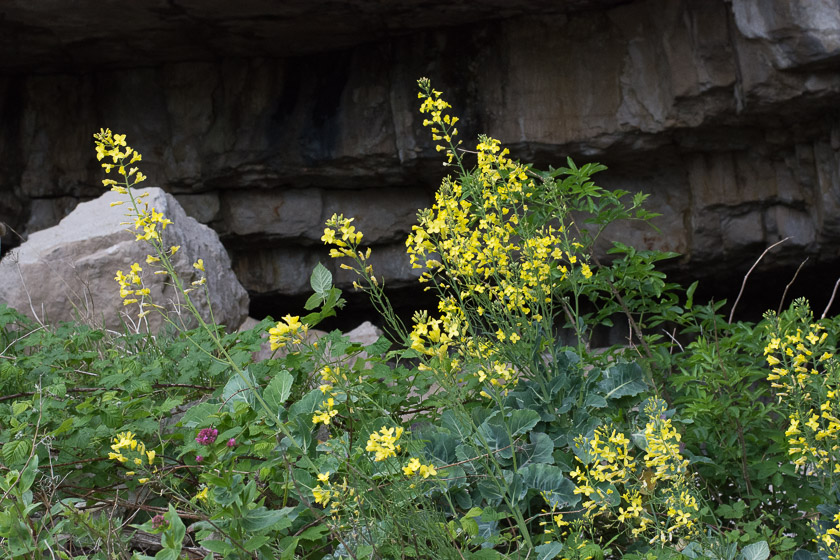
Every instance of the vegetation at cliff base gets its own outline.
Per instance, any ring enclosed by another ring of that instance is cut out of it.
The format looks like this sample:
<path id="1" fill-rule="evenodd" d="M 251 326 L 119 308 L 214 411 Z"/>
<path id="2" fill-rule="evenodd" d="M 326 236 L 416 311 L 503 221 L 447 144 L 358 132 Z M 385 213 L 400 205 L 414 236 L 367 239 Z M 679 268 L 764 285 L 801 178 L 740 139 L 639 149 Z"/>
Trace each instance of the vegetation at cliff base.
<path id="1" fill-rule="evenodd" d="M 458 119 L 442 94 L 421 78 L 418 110 L 448 171 L 431 208 L 421 209 L 406 243 L 407 257 L 437 304 L 405 321 L 391 307 L 386 285 L 352 216 L 332 215 L 320 240 L 378 312 L 386 334 L 371 344 L 354 343 L 339 331 L 316 336 L 315 327 L 344 308 L 342 293 L 321 263 L 311 273 L 312 295 L 301 309 L 234 334 L 203 318 L 193 300 L 213 290 L 202 255 L 188 255 L 198 279 L 184 283 L 171 261 L 183 249 L 166 241 L 176 224 L 144 200 L 141 154 L 108 129 L 94 135 L 96 156 L 107 176 L 102 183 L 124 197 L 113 205 L 149 256 L 115 271 L 114 296 L 124 302 L 124 329 L 119 333 L 83 323 L 42 324 L 0 304 L 0 550 L 5 558 L 50 559 L 497 559 L 840 559 L 840 362 L 835 354 L 840 323 L 825 310 L 818 318 L 803 299 L 757 323 L 735 322 L 724 314 L 726 302 L 694 302 L 696 283 L 686 287 L 668 281 L 656 265 L 674 255 L 605 239 L 608 225 L 625 220 L 651 221 L 644 194 L 600 188 L 593 177 L 606 167 L 592 163 L 541 170 L 514 159 L 500 141 L 484 135 L 466 149 L 459 138 Z M 595 331 L 627 325 L 625 343 L 607 348 L 593 347 Z M 180 294 L 176 301 L 154 301 L 150 285 L 166 281 Z M 146 322 L 159 313 L 166 328 L 153 333 Z M 255 359 L 266 346 L 272 357 Z"/>

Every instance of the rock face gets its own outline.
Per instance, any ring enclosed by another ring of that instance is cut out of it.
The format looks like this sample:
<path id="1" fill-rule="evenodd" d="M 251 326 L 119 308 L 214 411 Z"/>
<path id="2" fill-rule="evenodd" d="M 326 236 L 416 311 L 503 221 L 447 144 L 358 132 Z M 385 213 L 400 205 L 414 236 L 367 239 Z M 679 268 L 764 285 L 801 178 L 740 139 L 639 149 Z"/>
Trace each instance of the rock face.
<path id="1" fill-rule="evenodd" d="M 123 206 L 111 207 L 112 202 L 126 200 L 125 196 L 108 192 L 93 201 L 80 204 L 56 226 L 32 234 L 27 241 L 0 261 L 0 301 L 33 317 L 52 323 L 80 318 L 89 323 L 122 331 L 121 319 L 131 328 L 136 327 L 139 308 L 136 304 L 123 306 L 118 284 L 114 279 L 117 270 L 128 272 L 132 263 L 139 263 L 143 269 L 143 284 L 151 289 L 151 301 L 168 309 L 171 320 L 192 326 L 194 321 L 187 310 L 180 308 L 177 302 L 183 302 L 173 287 L 153 272 L 154 268 L 146 263 L 146 256 L 152 251 L 146 243 L 136 241 L 134 233 L 126 229 Z M 199 278 L 199 273 L 192 265 L 199 258 L 203 258 L 213 315 L 217 322 L 235 330 L 248 316 L 248 295 L 232 272 L 229 258 L 216 233 L 187 215 L 173 197 L 158 188 L 137 191 L 138 196 L 149 193 L 143 201 L 175 223 L 163 232 L 165 246 L 180 245 L 180 250 L 173 256 L 173 266 L 186 287 Z M 189 295 L 205 320 L 210 320 L 210 308 L 202 290 L 195 290 Z M 145 317 L 153 333 L 164 323 L 161 314 L 152 312 Z"/>
<path id="2" fill-rule="evenodd" d="M 92 156 L 91 133 L 104 125 L 123 133 L 144 155 L 144 173 L 179 200 L 190 215 L 216 229 L 231 254 L 237 276 L 258 304 L 307 293 L 310 268 L 328 260 L 319 240 L 323 221 L 335 211 L 354 216 L 379 259 L 381 274 L 391 286 L 410 286 L 416 277 L 404 258 L 401 240 L 410 229 L 416 208 L 428 205 L 444 171 L 417 111 L 416 78 L 429 76 L 460 114 L 465 143 L 481 131 L 501 139 L 518 158 L 559 166 L 568 154 L 578 161 L 600 161 L 611 168 L 596 179 L 605 186 L 647 191 L 661 232 L 631 224 L 611 231 L 613 238 L 684 254 L 671 271 L 689 277 L 738 281 L 763 248 L 784 237 L 792 238 L 773 252 L 773 267 L 792 270 L 808 255 L 810 266 L 830 271 L 840 260 L 840 13 L 837 0 L 660 0 L 551 2 L 480 0 L 464 3 L 418 0 L 396 3 L 252 0 L 234 5 L 223 2 L 142 2 L 110 11 L 89 0 L 65 17 L 51 17 L 54 3 L 19 3 L 3 9 L 0 31 L 0 191 L 0 220 L 27 234 L 54 224 L 80 201 L 99 195 L 100 170 Z"/>

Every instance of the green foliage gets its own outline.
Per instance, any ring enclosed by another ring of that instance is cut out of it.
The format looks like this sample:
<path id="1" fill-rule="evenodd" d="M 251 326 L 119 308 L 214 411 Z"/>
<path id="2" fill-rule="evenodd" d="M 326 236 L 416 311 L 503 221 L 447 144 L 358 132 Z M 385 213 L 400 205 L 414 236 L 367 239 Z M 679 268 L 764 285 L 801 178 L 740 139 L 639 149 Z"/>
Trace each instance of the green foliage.
<path id="1" fill-rule="evenodd" d="M 352 218 L 336 215 L 327 221 L 323 237 L 332 258 L 342 258 L 381 316 L 388 336 L 364 346 L 335 331 L 318 338 L 309 331 L 345 303 L 325 265 L 313 269 L 305 315 L 268 318 L 249 331 L 230 333 L 200 317 L 190 295 L 207 288 L 204 276 L 185 286 L 169 260 L 180 249 L 163 244 L 168 219 L 136 198 L 132 188 L 146 177 L 131 165 L 142 160 L 120 134 L 97 133 L 97 158 L 118 177 L 103 182 L 127 198 L 138 239 L 152 249 L 148 261 L 184 296 L 175 315 L 193 313 L 198 328 L 190 329 L 151 300 L 138 263 L 115 277 L 126 308 L 138 311 L 123 334 L 77 324 L 40 326 L 0 304 L 0 550 L 9 558 L 180 558 L 201 553 L 230 559 L 361 558 L 715 559 L 740 560 L 838 558 L 840 495 L 836 479 L 840 370 L 834 357 L 838 320 L 815 321 L 804 301 L 759 323 L 728 323 L 720 312 L 724 303 L 695 304 L 696 283 L 683 290 L 656 268 L 674 255 L 613 242 L 603 263 L 594 250 L 615 221 L 655 218 L 643 208 L 646 195 L 602 189 L 591 178 L 606 168 L 595 163 L 540 170 L 510 158 L 497 140 L 480 136 L 474 165 L 467 163 L 449 105 L 421 79 L 421 113 L 455 173 L 443 181 L 432 208 L 421 211 L 407 243 L 409 257 L 438 301 L 436 311 L 419 311 L 407 326 L 393 310 Z M 628 345 L 593 350 L 595 328 L 629 324 Z M 144 316 L 161 312 L 167 327 L 161 333 L 143 333 Z M 267 344 L 274 353 L 258 363 L 253 356 Z M 193 266 L 205 273 L 200 257 Z"/>

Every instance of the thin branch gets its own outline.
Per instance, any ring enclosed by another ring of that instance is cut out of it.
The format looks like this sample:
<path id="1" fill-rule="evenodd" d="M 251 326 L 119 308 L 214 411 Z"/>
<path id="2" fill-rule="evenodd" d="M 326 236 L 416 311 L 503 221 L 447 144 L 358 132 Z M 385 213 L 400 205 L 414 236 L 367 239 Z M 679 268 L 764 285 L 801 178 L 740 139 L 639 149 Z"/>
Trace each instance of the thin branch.
<path id="1" fill-rule="evenodd" d="M 810 258 L 806 257 L 799 266 L 790 282 L 786 286 L 784 291 L 777 311 L 777 315 L 781 315 L 783 304 L 789 289 L 795 281 L 800 271 L 805 264 Z"/>
<path id="2" fill-rule="evenodd" d="M 747 280 L 752 271 L 766 254 L 772 249 L 778 245 L 790 239 L 790 237 L 786 237 L 765 249 L 746 274 L 742 282 L 741 288 L 731 310 L 728 320 L 728 324 L 731 324 L 733 319 L 735 310 L 744 291 Z"/>
<path id="3" fill-rule="evenodd" d="M 831 297 L 821 316 L 821 320 L 825 318 L 835 298 L 836 294 L 838 290 L 838 286 L 840 286 L 840 279 L 839 277 L 833 289 Z"/>

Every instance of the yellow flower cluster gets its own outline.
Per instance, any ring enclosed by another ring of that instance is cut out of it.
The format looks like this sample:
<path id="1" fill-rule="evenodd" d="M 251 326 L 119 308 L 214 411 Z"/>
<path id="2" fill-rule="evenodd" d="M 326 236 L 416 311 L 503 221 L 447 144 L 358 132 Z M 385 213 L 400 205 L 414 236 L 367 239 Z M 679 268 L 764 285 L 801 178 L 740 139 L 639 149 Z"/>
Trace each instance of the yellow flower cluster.
<path id="1" fill-rule="evenodd" d="M 143 298 L 150 295 L 150 290 L 144 286 L 140 274 L 143 268 L 137 263 L 133 263 L 127 275 L 121 270 L 117 270 L 114 280 L 118 282 L 120 289 L 120 297 L 123 298 L 123 305 L 127 305 L 140 302 L 137 297 Z"/>
<path id="2" fill-rule="evenodd" d="M 380 431 L 371 433 L 366 445 L 366 451 L 375 453 L 374 460 L 376 462 L 382 461 L 390 457 L 395 457 L 397 452 L 401 450 L 401 445 L 396 443 L 404 432 L 402 427 L 390 428 L 382 427 Z"/>
<path id="3" fill-rule="evenodd" d="M 99 133 L 94 134 L 97 160 L 101 161 L 107 157 L 111 157 L 111 163 L 103 163 L 102 166 L 108 174 L 114 167 L 127 183 L 126 187 L 130 187 L 147 179 L 136 166 L 126 171 L 127 166 L 142 160 L 142 155 L 132 148 L 126 145 L 126 134 L 112 134 L 110 129 L 100 129 Z M 116 187 L 117 182 L 113 180 L 103 180 L 104 186 L 116 186 L 112 189 L 125 194 L 120 187 Z"/>
<path id="4" fill-rule="evenodd" d="M 824 551 L 828 560 L 840 560 L 840 512 L 833 516 L 832 520 L 833 524 L 823 533 L 817 536 L 817 541 L 824 547 Z"/>
<path id="5" fill-rule="evenodd" d="M 306 324 L 300 322 L 300 317 L 296 316 L 286 315 L 273 327 L 269 331 L 269 336 L 270 348 L 273 351 L 289 343 L 298 344 L 302 343 L 309 328 Z"/>
<path id="6" fill-rule="evenodd" d="M 346 478 L 343 479 L 341 484 L 336 484 L 330 481 L 330 471 L 317 474 L 319 484 L 312 488 L 312 493 L 316 503 L 326 508 L 329 504 L 333 513 L 336 513 L 345 502 L 351 500 L 356 504 L 360 503 L 359 497 L 356 494 L 355 489 L 348 485 Z"/>
<path id="7" fill-rule="evenodd" d="M 409 461 L 402 469 L 405 475 L 410 477 L 418 474 L 425 479 L 431 476 L 436 476 L 437 472 L 434 466 L 430 464 L 428 465 L 421 464 L 419 458 L 413 457 Z"/>
<path id="8" fill-rule="evenodd" d="M 660 481 L 668 481 L 687 474 L 689 461 L 681 456 L 680 445 L 681 436 L 673 426 L 671 420 L 663 417 L 667 409 L 664 401 L 653 399 L 645 407 L 644 411 L 650 418 L 645 427 L 644 434 L 647 444 L 647 451 L 644 457 L 646 467 L 652 474 L 647 480 L 647 484 L 651 489 Z"/>
<path id="9" fill-rule="evenodd" d="M 442 92 L 432 89 L 430 79 L 422 78 L 417 82 L 421 90 L 418 94 L 418 98 L 423 100 L 420 109 L 420 114 L 427 114 L 430 118 L 424 119 L 423 125 L 430 128 L 434 142 L 445 142 L 446 144 L 438 143 L 436 147 L 437 152 L 446 151 L 447 163 L 451 164 L 455 156 L 454 138 L 459 134 L 454 125 L 458 122 L 458 118 L 445 113 L 446 109 L 451 109 L 451 105 L 441 98 Z"/>
<path id="10" fill-rule="evenodd" d="M 316 411 L 312 418 L 312 423 L 316 425 L 322 423 L 326 426 L 330 424 L 333 417 L 337 416 L 338 411 L 334 409 L 334 399 L 331 397 L 321 403 L 321 409 Z"/>
<path id="11" fill-rule="evenodd" d="M 355 253 L 353 249 L 360 244 L 363 237 L 363 233 L 356 230 L 355 226 L 351 225 L 355 218 L 346 218 L 341 214 L 334 214 L 331 218 L 327 220 L 325 229 L 321 239 L 326 245 L 334 245 L 336 248 L 331 249 L 330 256 L 336 258 L 344 256 L 348 256 L 354 259 Z"/>
<path id="12" fill-rule="evenodd" d="M 781 390 L 776 393 L 780 396 L 793 396 L 803 390 L 807 390 L 810 377 L 815 376 L 819 380 L 821 374 L 817 367 L 833 357 L 832 353 L 824 351 L 824 347 L 828 334 L 821 325 L 812 322 L 809 326 L 808 334 L 803 335 L 803 329 L 798 327 L 794 333 L 783 333 L 779 336 L 771 336 L 769 341 L 764 350 L 767 363 L 772 369 L 772 373 L 768 377 L 772 387 Z"/>
<path id="13" fill-rule="evenodd" d="M 108 458 L 136 468 L 144 466 L 144 461 L 146 466 L 153 466 L 157 453 L 153 450 L 147 450 L 145 445 L 142 441 L 138 441 L 135 435 L 130 431 L 118 433 L 111 446 L 112 451 L 108 453 Z M 149 478 L 140 478 L 138 481 L 142 484 L 148 482 Z M 125 474 L 130 477 L 136 475 L 135 471 L 129 471 Z"/>
<path id="14" fill-rule="evenodd" d="M 643 409 L 648 418 L 643 433 L 648 444 L 642 465 L 631 455 L 629 438 L 610 425 L 598 427 L 590 438 L 578 437 L 575 444 L 590 457 L 588 461 L 575 457 L 580 464 L 571 474 L 577 486 L 574 492 L 585 497 L 583 504 L 586 517 L 591 520 L 598 516 L 611 517 L 630 528 L 633 538 L 653 533 L 652 541 L 666 542 L 677 536 L 691 535 L 697 530 L 696 519 L 699 509 L 692 480 L 687 470 L 688 461 L 681 456 L 679 449 L 679 435 L 674 429 L 669 419 L 663 418 L 667 407 L 663 401 L 651 400 Z M 621 492 L 619 501 L 615 496 L 615 492 Z"/>
<path id="15" fill-rule="evenodd" d="M 133 188 L 147 178 L 135 167 L 128 167 L 132 164 L 142 160 L 142 155 L 132 148 L 126 145 L 126 134 L 114 134 L 108 129 L 102 130 L 94 135 L 97 159 L 101 161 L 106 158 L 110 158 L 111 162 L 101 163 L 107 174 L 116 169 L 117 174 L 121 176 L 120 180 L 108 179 L 103 180 L 103 186 L 110 186 L 112 191 L 128 196 L 128 200 L 113 202 L 110 206 L 117 206 L 130 202 L 131 208 L 126 215 L 133 220 L 122 225 L 133 226 L 136 241 L 142 240 L 151 244 L 156 253 L 147 256 L 146 263 L 159 269 L 153 274 L 171 274 L 172 268 L 169 259 L 179 250 L 180 246 L 172 246 L 167 249 L 163 246 L 162 233 L 173 222 L 142 199 L 148 196 L 148 192 L 135 196 Z M 118 269 L 115 278 L 120 287 L 120 294 L 124 305 L 139 303 L 141 309 L 138 318 L 142 318 L 150 312 L 148 307 L 161 307 L 143 300 L 150 296 L 150 290 L 143 285 L 140 275 L 142 269 L 138 263 L 134 263 L 127 274 Z M 193 282 L 193 286 L 205 284 L 206 280 L 203 276 L 200 280 Z"/>
<path id="16" fill-rule="evenodd" d="M 430 115 L 423 125 L 432 127 L 433 140 L 446 142 L 449 163 L 455 159 L 462 169 L 461 179 L 445 178 L 435 197 L 434 206 L 418 213 L 418 221 L 405 243 L 413 268 L 424 269 L 419 280 L 440 292 L 439 318 L 429 319 L 428 315 L 416 316 L 410 338 L 412 348 L 441 361 L 452 349 L 466 357 L 466 346 L 482 346 L 492 335 L 497 343 L 518 344 L 532 323 L 539 323 L 552 313 L 552 304 L 570 284 L 579 284 L 594 275 L 582 252 L 583 246 L 568 233 L 569 220 L 564 224 L 555 213 L 533 202 L 546 187 L 525 165 L 513 160 L 497 139 L 481 136 L 476 147 L 477 167 L 467 173 L 453 143 L 455 119 L 446 114 L 449 105 L 425 78 L 420 83 L 421 113 Z M 492 375 L 490 371 L 508 360 L 489 360 L 488 367 L 475 372 L 483 383 L 485 379 L 498 380 L 493 384 L 502 388 L 511 380 L 505 375 Z M 469 333 L 483 340 L 471 340 Z"/>
<path id="17" fill-rule="evenodd" d="M 793 323 L 785 325 L 773 315 L 769 315 L 768 340 L 764 350 L 765 359 L 772 371 L 767 377 L 779 398 L 784 400 L 788 408 L 789 426 L 784 435 L 788 438 L 788 450 L 795 466 L 826 474 L 840 474 L 840 400 L 840 372 L 832 349 L 828 347 L 828 334 L 824 326 L 815 322 L 805 301 L 797 300 L 790 310 L 795 319 Z"/>

